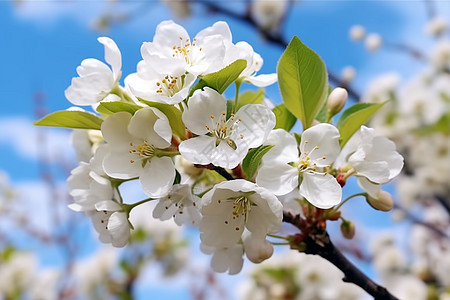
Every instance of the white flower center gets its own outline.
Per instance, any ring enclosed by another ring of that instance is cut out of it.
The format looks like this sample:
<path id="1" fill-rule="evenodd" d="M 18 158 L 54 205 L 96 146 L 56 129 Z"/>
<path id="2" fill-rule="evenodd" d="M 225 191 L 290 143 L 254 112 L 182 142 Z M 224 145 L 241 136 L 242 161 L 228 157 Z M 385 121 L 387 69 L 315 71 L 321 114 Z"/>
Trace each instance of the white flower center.
<path id="1" fill-rule="evenodd" d="M 172 76 L 166 75 L 160 82 L 156 82 L 156 86 L 158 87 L 157 94 L 163 96 L 171 97 L 178 93 L 179 91 L 183 89 L 185 82 L 185 75 L 177 76 Z"/>
<path id="2" fill-rule="evenodd" d="M 148 144 L 145 140 L 144 143 L 140 145 L 135 146 L 132 142 L 129 143 L 130 147 L 129 153 L 133 155 L 133 154 L 137 156 L 135 159 L 142 161 L 142 166 L 144 167 L 148 161 L 152 159 L 155 155 L 156 151 L 156 148 L 152 145 Z M 132 164 L 136 162 L 136 160 L 132 159 L 130 161 Z"/>
<path id="3" fill-rule="evenodd" d="M 220 141 L 226 141 L 229 146 L 235 150 L 237 146 L 236 145 L 235 141 L 231 138 L 234 131 L 236 131 L 238 127 L 242 120 L 240 119 L 235 120 L 235 116 L 233 113 L 227 121 L 226 117 L 226 113 L 222 112 L 220 119 L 218 121 L 212 114 L 210 117 L 211 122 L 211 126 L 207 125 L 205 126 L 211 136 L 216 137 L 216 146 L 219 145 Z M 245 137 L 241 134 L 238 136 L 242 139 Z"/>
<path id="4" fill-rule="evenodd" d="M 196 39 L 194 38 L 192 43 L 191 43 L 189 38 L 188 37 L 185 41 L 182 37 L 179 37 L 180 41 L 180 45 L 175 45 L 172 47 L 173 51 L 172 56 L 175 57 L 181 57 L 185 59 L 186 64 L 191 65 L 194 63 L 194 48 L 198 48 L 198 51 L 202 51 L 202 48 L 197 46 L 196 43 Z"/>

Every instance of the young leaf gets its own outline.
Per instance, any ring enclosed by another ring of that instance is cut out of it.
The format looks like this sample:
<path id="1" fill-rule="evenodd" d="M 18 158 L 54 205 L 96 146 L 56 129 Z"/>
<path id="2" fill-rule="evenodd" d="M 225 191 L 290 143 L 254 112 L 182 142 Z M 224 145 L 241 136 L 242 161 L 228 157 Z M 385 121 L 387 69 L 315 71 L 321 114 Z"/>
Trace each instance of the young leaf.
<path id="1" fill-rule="evenodd" d="M 215 90 L 221 94 L 225 91 L 227 87 L 233 83 L 237 79 L 238 79 L 243 70 L 246 68 L 247 64 L 246 60 L 237 60 L 226 67 L 216 72 L 207 75 L 201 78 L 199 81 L 191 90 L 188 97 L 192 96 L 195 90 L 205 88 L 203 87 L 207 86 Z"/>
<path id="2" fill-rule="evenodd" d="M 256 91 L 246 91 L 239 95 L 236 111 L 238 111 L 240 107 L 241 107 L 248 104 L 262 104 L 264 100 L 264 89 L 260 89 Z"/>
<path id="3" fill-rule="evenodd" d="M 364 123 L 368 121 L 371 116 L 388 101 L 381 103 L 359 103 L 355 104 L 343 112 L 343 113 L 336 123 L 336 127 L 339 129 L 340 135 L 340 144 L 342 148 L 351 137 Z"/>
<path id="4" fill-rule="evenodd" d="M 262 146 L 255 148 L 251 149 L 246 156 L 243 161 L 241 166 L 242 166 L 243 171 L 247 174 L 249 180 L 253 177 L 261 163 L 262 158 L 270 149 L 274 147 L 274 145 L 262 145 Z"/>
<path id="5" fill-rule="evenodd" d="M 157 102 L 153 102 L 141 99 L 138 100 L 146 104 L 151 107 L 157 108 L 158 109 L 165 114 L 169 121 L 173 133 L 182 139 L 186 139 L 186 129 L 184 124 L 182 120 L 182 113 L 179 109 L 172 105 Z"/>
<path id="6" fill-rule="evenodd" d="M 100 130 L 103 120 L 97 116 L 89 112 L 84 111 L 68 110 L 63 111 L 58 111 L 50 114 L 44 117 L 40 120 L 34 122 L 33 124 L 39 126 L 44 126 L 61 127 L 81 129 L 91 129 Z"/>
<path id="7" fill-rule="evenodd" d="M 113 101 L 111 102 L 100 102 L 100 103 L 96 110 L 100 113 L 109 115 L 122 111 L 126 111 L 132 114 L 133 114 L 142 107 L 138 105 L 129 103 L 127 103 L 120 101 Z"/>
<path id="8" fill-rule="evenodd" d="M 304 129 L 309 128 L 314 120 L 317 114 L 322 107 L 328 94 L 328 76 L 326 67 L 320 56 L 302 43 L 298 37 L 294 37 L 279 60 L 277 68 L 279 86 L 283 100 L 288 110 L 302 122 Z"/>
<path id="9" fill-rule="evenodd" d="M 278 105 L 272 110 L 276 117 L 276 124 L 274 129 L 281 128 L 289 132 L 293 127 L 295 124 L 297 120 L 297 118 L 292 114 L 289 111 L 286 107 L 285 104 L 282 103 Z"/>

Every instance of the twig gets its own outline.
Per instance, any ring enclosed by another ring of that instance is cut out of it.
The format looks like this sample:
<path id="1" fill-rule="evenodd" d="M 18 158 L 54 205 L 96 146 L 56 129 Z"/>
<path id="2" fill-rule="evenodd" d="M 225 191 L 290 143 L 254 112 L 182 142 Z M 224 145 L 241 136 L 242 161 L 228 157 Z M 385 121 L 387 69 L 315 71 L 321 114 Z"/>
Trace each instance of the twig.
<path id="1" fill-rule="evenodd" d="M 398 204 L 394 204 L 394 208 L 401 211 L 409 220 L 415 224 L 423 226 L 427 228 L 440 236 L 444 238 L 450 239 L 450 237 L 448 234 L 436 227 L 431 224 L 426 222 L 419 219 L 406 209 Z"/>
<path id="2" fill-rule="evenodd" d="M 306 245 L 305 253 L 308 254 L 318 255 L 324 258 L 333 264 L 344 273 L 343 281 L 355 284 L 362 288 L 376 300 L 399 300 L 387 291 L 387 289 L 377 284 L 363 273 L 344 256 L 334 245 L 331 241 L 327 232 L 323 231 L 314 235 L 310 235 L 303 241 Z M 283 212 L 283 221 L 292 224 L 301 230 L 303 225 L 302 220 L 299 215 L 294 215 L 289 212 Z"/>

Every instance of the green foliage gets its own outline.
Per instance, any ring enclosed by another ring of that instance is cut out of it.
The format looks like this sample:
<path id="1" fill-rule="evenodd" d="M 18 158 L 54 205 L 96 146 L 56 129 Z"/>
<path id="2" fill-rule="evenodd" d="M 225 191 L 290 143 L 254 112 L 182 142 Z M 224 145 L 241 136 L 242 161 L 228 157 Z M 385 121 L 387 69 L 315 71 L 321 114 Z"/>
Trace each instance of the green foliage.
<path id="1" fill-rule="evenodd" d="M 446 135 L 450 134 L 450 113 L 448 113 L 444 115 L 435 123 L 421 128 L 416 132 L 420 135 L 427 135 L 437 133 L 448 134 Z"/>
<path id="2" fill-rule="evenodd" d="M 206 85 L 221 94 L 237 79 L 238 79 L 243 70 L 246 68 L 247 64 L 246 60 L 236 60 L 236 61 L 224 68 L 216 72 L 207 75 L 201 78 L 197 84 L 192 88 L 188 97 L 192 96 L 195 90 L 204 88 Z"/>
<path id="3" fill-rule="evenodd" d="M 147 101 L 142 99 L 138 100 L 142 102 L 148 105 L 148 106 L 156 108 L 166 115 L 169 121 L 173 133 L 182 139 L 185 139 L 186 135 L 186 131 L 185 126 L 182 120 L 182 112 L 176 107 L 172 105 L 156 102 Z"/>
<path id="4" fill-rule="evenodd" d="M 58 111 L 48 115 L 44 117 L 40 120 L 34 122 L 33 124 L 39 126 L 65 127 L 69 128 L 84 129 L 91 129 L 100 130 L 103 120 L 97 116 L 91 113 L 84 111 L 67 110 L 65 111 Z"/>
<path id="5" fill-rule="evenodd" d="M 337 122 L 336 125 L 339 130 L 340 134 L 340 144 L 342 148 L 351 137 L 364 123 L 368 121 L 371 116 L 388 101 L 381 103 L 358 103 L 345 110 Z"/>
<path id="6" fill-rule="evenodd" d="M 128 103 L 120 101 L 114 101 L 112 102 L 100 102 L 100 103 L 96 110 L 101 114 L 110 115 L 118 112 L 125 111 L 130 113 L 133 114 L 142 107 L 138 105 L 130 103 Z"/>
<path id="7" fill-rule="evenodd" d="M 238 111 L 242 106 L 249 104 L 262 104 L 264 99 L 264 89 L 260 89 L 256 91 L 246 91 L 239 95 L 237 106 L 234 111 Z"/>
<path id="8" fill-rule="evenodd" d="M 297 120 L 297 118 L 292 114 L 290 112 L 286 107 L 284 103 L 278 105 L 272 110 L 276 117 L 276 122 L 275 129 L 280 128 L 281 128 L 289 132 L 292 129 L 295 124 Z"/>
<path id="9" fill-rule="evenodd" d="M 261 163 L 262 158 L 268 151 L 274 147 L 274 145 L 262 145 L 262 146 L 255 148 L 251 149 L 246 156 L 243 161 L 241 165 L 243 170 L 247 175 L 250 180 L 253 177 Z"/>
<path id="10" fill-rule="evenodd" d="M 325 64 L 320 56 L 303 44 L 298 37 L 294 37 L 279 60 L 277 68 L 279 86 L 283 100 L 288 110 L 302 122 L 304 129 L 310 127 L 316 116 L 319 111 L 323 106 L 328 94 L 328 76 Z"/>

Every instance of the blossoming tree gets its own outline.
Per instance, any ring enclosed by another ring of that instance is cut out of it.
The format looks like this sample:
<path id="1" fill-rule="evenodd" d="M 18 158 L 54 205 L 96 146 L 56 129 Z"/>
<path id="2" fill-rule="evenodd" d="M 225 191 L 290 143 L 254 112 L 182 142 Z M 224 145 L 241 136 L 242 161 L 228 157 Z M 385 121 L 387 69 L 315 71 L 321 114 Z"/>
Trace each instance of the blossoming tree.
<path id="1" fill-rule="evenodd" d="M 343 235 L 351 239 L 355 226 L 342 215 L 341 206 L 356 195 L 364 196 L 373 208 L 385 211 L 392 209 L 392 198 L 380 188 L 400 173 L 404 162 L 393 142 L 384 137 L 375 135 L 372 129 L 362 125 L 387 102 L 354 104 L 345 110 L 335 123 L 333 118 L 343 107 L 347 98 L 347 90 L 330 88 L 325 62 L 295 36 L 279 59 L 276 74 L 257 74 L 264 60 L 245 42 L 234 43 L 227 22 L 217 22 L 191 38 L 183 27 L 171 21 L 164 21 L 158 25 L 152 42 L 145 42 L 141 48 L 142 60 L 138 63 L 136 72 L 125 77 L 121 86 L 121 53 L 114 41 L 106 37 L 98 38 L 105 49 L 105 60 L 109 66 L 97 59 L 85 59 L 77 69 L 78 75 L 66 91 L 66 98 L 78 107 L 49 114 L 34 124 L 41 126 L 56 126 L 77 129 L 76 150 L 86 154 L 67 180 L 74 200 L 71 208 L 90 217 L 101 241 L 117 247 L 125 247 L 135 225 L 130 218 L 130 212 L 139 210 L 146 202 L 157 202 L 151 216 L 163 220 L 173 218 L 177 224 L 199 227 L 202 252 L 212 256 L 211 266 L 216 272 L 240 273 L 246 256 L 252 263 L 260 263 L 273 255 L 273 245 L 283 244 L 294 250 L 323 257 L 343 271 L 345 281 L 358 285 L 377 299 L 397 299 L 384 288 L 373 282 L 347 260 L 332 243 L 326 229 L 328 221 L 340 221 Z M 137 179 L 148 199 L 124 199 L 121 194 L 121 184 Z M 265 98 L 263 88 L 277 82 L 284 102 L 275 106 Z M 356 176 L 362 191 L 343 200 L 342 190 L 350 176 Z M 283 222 L 293 224 L 299 231 L 286 235 L 281 231 Z M 235 99 L 227 99 L 223 92 L 234 87 Z M 241 89 L 247 84 L 262 88 L 258 91 Z M 301 124 L 301 130 L 294 126 L 298 119 Z M 86 111 L 78 106 L 90 106 Z"/>

